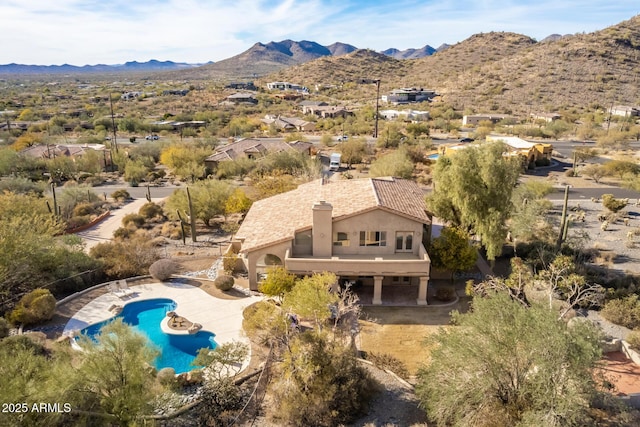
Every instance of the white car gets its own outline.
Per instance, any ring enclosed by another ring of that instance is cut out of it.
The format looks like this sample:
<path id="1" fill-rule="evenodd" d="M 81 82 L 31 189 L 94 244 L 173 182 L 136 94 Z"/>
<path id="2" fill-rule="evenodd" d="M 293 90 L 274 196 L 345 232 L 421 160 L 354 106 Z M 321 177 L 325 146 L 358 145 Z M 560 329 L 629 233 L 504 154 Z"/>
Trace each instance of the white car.
<path id="1" fill-rule="evenodd" d="M 148 135 L 144 138 L 147 140 L 159 140 L 159 136 L 157 135 Z"/>

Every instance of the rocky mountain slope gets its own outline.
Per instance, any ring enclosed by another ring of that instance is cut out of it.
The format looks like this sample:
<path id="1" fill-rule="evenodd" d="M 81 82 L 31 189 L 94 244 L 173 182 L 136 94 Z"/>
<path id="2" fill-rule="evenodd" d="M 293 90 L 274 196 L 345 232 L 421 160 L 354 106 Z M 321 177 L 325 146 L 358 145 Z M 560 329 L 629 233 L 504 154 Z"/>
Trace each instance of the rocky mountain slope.
<path id="1" fill-rule="evenodd" d="M 478 34 L 425 58 L 401 61 L 370 51 L 357 51 L 340 58 L 323 58 L 285 69 L 265 79 L 279 79 L 302 83 L 310 88 L 316 83 L 328 85 L 337 84 L 357 78 L 380 78 L 383 91 L 404 85 L 431 88 L 442 94 L 441 100 L 461 111 L 516 113 L 568 111 L 572 109 L 593 106 L 609 107 L 613 104 L 637 105 L 640 101 L 640 15 L 631 19 L 597 32 L 548 38 L 542 43 L 521 34 L 498 32 Z"/>

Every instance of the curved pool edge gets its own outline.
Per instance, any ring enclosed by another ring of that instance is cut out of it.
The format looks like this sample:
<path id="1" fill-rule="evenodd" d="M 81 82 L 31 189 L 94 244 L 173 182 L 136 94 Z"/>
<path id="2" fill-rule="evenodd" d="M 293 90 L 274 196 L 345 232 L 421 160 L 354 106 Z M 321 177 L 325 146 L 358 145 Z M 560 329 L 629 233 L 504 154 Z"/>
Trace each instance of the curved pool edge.
<path id="1" fill-rule="evenodd" d="M 68 336 L 84 328 L 115 317 L 115 314 L 108 311 L 109 307 L 115 304 L 124 306 L 132 302 L 160 298 L 172 299 L 180 307 L 179 314 L 185 314 L 191 321 L 198 322 L 204 326 L 201 330 L 215 335 L 215 341 L 218 346 L 232 342 L 240 342 L 247 345 L 249 351 L 246 359 L 241 362 L 242 366 L 238 372 L 246 371 L 252 356 L 251 343 L 244 333 L 242 328 L 243 310 L 248 306 L 265 298 L 261 295 L 252 295 L 232 300 L 217 298 L 197 287 L 191 285 L 160 282 L 155 282 L 130 286 L 136 295 L 126 299 L 122 299 L 110 293 L 106 293 L 92 300 L 74 314 L 65 326 L 64 333 Z"/>

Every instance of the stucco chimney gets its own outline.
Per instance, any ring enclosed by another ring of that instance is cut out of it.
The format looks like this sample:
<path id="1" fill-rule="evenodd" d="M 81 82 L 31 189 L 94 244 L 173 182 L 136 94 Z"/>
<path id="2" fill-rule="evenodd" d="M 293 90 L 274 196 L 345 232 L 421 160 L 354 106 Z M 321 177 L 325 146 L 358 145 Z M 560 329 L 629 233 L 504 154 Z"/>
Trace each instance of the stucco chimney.
<path id="1" fill-rule="evenodd" d="M 332 254 L 332 205 L 323 200 L 313 205 L 313 223 L 312 227 L 313 247 L 313 257 L 330 257 Z"/>

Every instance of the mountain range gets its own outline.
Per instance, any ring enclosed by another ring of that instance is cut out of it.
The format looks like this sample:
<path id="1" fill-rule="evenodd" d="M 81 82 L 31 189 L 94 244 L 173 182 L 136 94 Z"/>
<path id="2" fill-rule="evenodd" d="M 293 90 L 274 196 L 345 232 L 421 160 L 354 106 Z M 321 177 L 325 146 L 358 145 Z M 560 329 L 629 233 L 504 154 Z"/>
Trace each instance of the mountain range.
<path id="1" fill-rule="evenodd" d="M 64 74 L 97 73 L 129 72 L 142 71 L 158 71 L 177 70 L 196 67 L 203 64 L 196 64 L 180 63 L 169 61 L 160 61 L 152 59 L 146 62 L 141 62 L 133 61 L 122 64 L 110 65 L 104 64 L 77 66 L 67 64 L 59 65 L 31 65 L 17 64 L 13 63 L 4 65 L 0 65 L 0 74 Z"/>
<path id="2" fill-rule="evenodd" d="M 312 41 L 293 41 L 288 39 L 278 42 L 256 43 L 246 51 L 230 58 L 214 63 L 210 62 L 205 65 L 215 69 L 224 70 L 226 74 L 245 75 L 250 68 L 250 74 L 260 75 L 276 71 L 285 67 L 302 63 L 326 56 L 340 56 L 348 54 L 358 49 L 354 46 L 345 43 L 337 42 L 328 46 L 324 46 Z M 197 67 L 203 65 L 151 60 L 147 62 L 134 61 L 116 65 L 109 65 L 103 64 L 79 66 L 67 65 L 33 65 L 13 64 L 0 65 L 0 74 L 56 74 L 101 73 L 147 71 L 173 71 Z M 430 55 L 438 51 L 427 44 L 422 48 L 401 50 L 390 48 L 381 53 L 397 59 L 415 59 Z"/>

